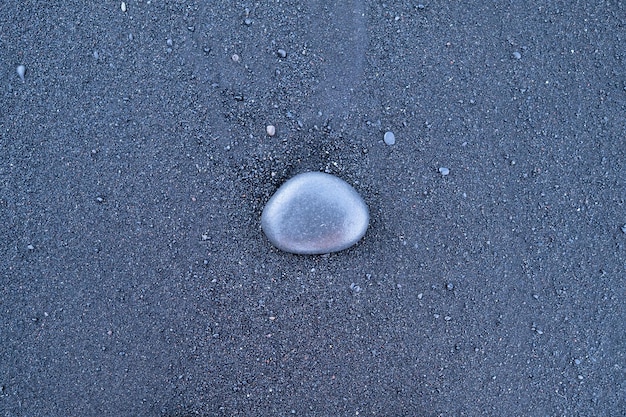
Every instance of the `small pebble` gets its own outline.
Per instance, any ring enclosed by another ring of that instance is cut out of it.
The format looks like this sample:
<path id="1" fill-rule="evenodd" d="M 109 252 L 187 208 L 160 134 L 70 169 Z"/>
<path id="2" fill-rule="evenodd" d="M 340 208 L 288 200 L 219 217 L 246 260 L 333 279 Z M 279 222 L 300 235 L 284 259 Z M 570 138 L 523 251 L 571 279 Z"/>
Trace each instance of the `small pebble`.
<path id="1" fill-rule="evenodd" d="M 245 18 L 244 23 L 248 26 L 252 24 L 252 19 L 248 18 Z"/>
<path id="2" fill-rule="evenodd" d="M 369 224 L 369 211 L 364 201 L 354 188 L 340 178 L 322 172 L 307 172 L 294 177 L 281 186 L 271 198 L 263 210 L 261 218 L 262 229 L 272 244 L 279 249 L 290 253 L 308 255 L 329 253 L 344 250 L 358 242 L 364 236 Z"/>
<path id="3" fill-rule="evenodd" d="M 359 293 L 361 291 L 361 287 L 355 283 L 351 283 L 350 285 L 350 289 L 355 293 Z"/>
<path id="4" fill-rule="evenodd" d="M 449 175 L 450 172 L 448 168 L 446 167 L 441 167 L 440 166 L 439 171 L 442 176 L 446 176 Z"/>
<path id="5" fill-rule="evenodd" d="M 31 244 L 30 243 L 27 247 L 28 250 L 34 250 L 34 246 Z"/>
<path id="6" fill-rule="evenodd" d="M 238 54 L 233 54 L 231 57 L 232 61 L 237 62 L 241 61 L 240 60 L 240 58 Z"/>
<path id="7" fill-rule="evenodd" d="M 513 57 L 516 59 L 521 59 L 521 54 L 519 52 L 515 51 L 514 53 L 513 51 Z"/>
<path id="8" fill-rule="evenodd" d="M 25 78 L 26 68 L 24 65 L 19 65 L 16 70 L 18 75 L 23 83 L 25 82 Z"/>
<path id="9" fill-rule="evenodd" d="M 624 224 L 621 228 L 622 232 L 625 233 L 626 233 L 626 224 Z"/>
<path id="10" fill-rule="evenodd" d="M 127 11 L 127 7 L 125 2 L 122 2 L 121 5 L 121 10 L 122 12 L 126 12 Z"/>
<path id="11" fill-rule="evenodd" d="M 278 56 L 280 56 L 282 58 L 286 58 L 287 54 L 287 52 L 283 49 L 278 49 L 277 52 Z"/>
<path id="12" fill-rule="evenodd" d="M 266 127 L 266 131 L 267 135 L 272 136 L 274 136 L 276 134 L 276 130 L 275 126 L 271 125 L 269 125 Z"/>
<path id="13" fill-rule="evenodd" d="M 454 287 L 453 283 L 448 283 L 446 286 L 447 290 L 453 290 L 454 288 Z"/>
<path id="14" fill-rule="evenodd" d="M 395 144 L 395 136 L 393 132 L 389 131 L 387 131 L 384 135 L 384 142 L 388 145 L 390 146 Z"/>

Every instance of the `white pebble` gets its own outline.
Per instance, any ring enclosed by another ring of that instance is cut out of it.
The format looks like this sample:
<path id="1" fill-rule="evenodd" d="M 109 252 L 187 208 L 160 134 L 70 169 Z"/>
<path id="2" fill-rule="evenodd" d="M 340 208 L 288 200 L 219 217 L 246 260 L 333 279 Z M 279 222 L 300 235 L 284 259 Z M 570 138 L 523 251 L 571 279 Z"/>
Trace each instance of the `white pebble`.
<path id="1" fill-rule="evenodd" d="M 450 172 L 448 168 L 446 167 L 441 167 L 440 166 L 439 171 L 442 176 L 446 176 L 449 175 Z"/>
<path id="2" fill-rule="evenodd" d="M 271 125 L 269 125 L 266 127 L 266 131 L 269 136 L 274 136 L 276 132 L 276 130 L 275 126 Z"/>
<path id="3" fill-rule="evenodd" d="M 125 2 L 122 2 L 121 5 L 121 10 L 122 12 L 126 12 L 127 11 L 127 7 Z"/>
<path id="4" fill-rule="evenodd" d="M 231 57 L 231 59 L 235 62 L 239 62 L 240 60 L 240 58 L 238 54 L 233 54 Z"/>
<path id="5" fill-rule="evenodd" d="M 389 131 L 387 131 L 384 135 L 384 141 L 387 145 L 391 145 L 390 146 L 395 144 L 395 136 L 393 132 Z"/>
<path id="6" fill-rule="evenodd" d="M 25 82 L 25 77 L 26 67 L 23 65 L 19 65 L 16 70 L 18 75 L 22 81 L 23 82 Z"/>

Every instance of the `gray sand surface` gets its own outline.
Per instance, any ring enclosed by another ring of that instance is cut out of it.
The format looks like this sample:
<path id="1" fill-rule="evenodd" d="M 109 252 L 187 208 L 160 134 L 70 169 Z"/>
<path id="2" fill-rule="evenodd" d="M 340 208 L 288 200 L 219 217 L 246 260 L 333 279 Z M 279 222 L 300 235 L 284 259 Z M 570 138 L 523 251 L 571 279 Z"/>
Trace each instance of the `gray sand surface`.
<path id="1" fill-rule="evenodd" d="M 143 0 L 117 1 L 24 1 L 0 2 L 0 416 L 166 416 L 619 416 L 626 411 L 626 4 L 622 1 L 571 2 L 491 1 L 263 1 L 259 2 Z M 325 171 L 346 180 L 369 205 L 371 224 L 364 238 L 349 250 L 325 256 L 297 256 L 274 250 L 260 229 L 261 210 L 270 197 L 286 180 L 304 171 Z M 383 142 L 386 131 L 394 132 L 394 145 Z M 277 128 L 274 137 L 265 133 L 268 124 Z M 16 69 L 24 65 L 24 82 Z"/>

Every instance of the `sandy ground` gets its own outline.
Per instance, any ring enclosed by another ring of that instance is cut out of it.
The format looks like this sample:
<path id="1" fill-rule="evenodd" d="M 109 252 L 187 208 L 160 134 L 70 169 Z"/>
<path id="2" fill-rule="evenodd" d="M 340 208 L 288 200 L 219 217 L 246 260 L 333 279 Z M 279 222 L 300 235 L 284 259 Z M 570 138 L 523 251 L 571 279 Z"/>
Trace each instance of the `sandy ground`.
<path id="1" fill-rule="evenodd" d="M 402 416 L 619 416 L 626 410 L 626 226 L 626 4 L 622 1 L 570 2 L 416 1 L 127 1 L 125 13 L 119 1 L 24 1 L 0 2 L 0 416 L 8 416 Z M 372 223 L 363 241 L 348 250 L 327 256 L 295 256 L 273 249 L 260 229 L 260 212 L 272 193 L 292 175 L 310 170 L 330 172 L 353 185 L 369 205 Z M 382 142 L 385 131 L 395 132 L 395 146 Z M 265 134 L 267 124 L 276 125 L 276 136 Z M 25 65 L 24 83 L 15 70 Z"/>

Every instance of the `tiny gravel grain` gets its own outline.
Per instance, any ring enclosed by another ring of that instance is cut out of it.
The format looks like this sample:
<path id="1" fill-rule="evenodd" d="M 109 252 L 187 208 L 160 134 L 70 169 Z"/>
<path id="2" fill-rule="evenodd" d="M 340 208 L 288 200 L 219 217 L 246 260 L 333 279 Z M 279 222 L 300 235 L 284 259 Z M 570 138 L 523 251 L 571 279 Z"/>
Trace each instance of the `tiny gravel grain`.
<path id="1" fill-rule="evenodd" d="M 441 167 L 440 166 L 439 171 L 442 176 L 445 176 L 449 175 L 450 171 L 449 168 L 445 167 Z"/>
<path id="2" fill-rule="evenodd" d="M 18 75 L 23 83 L 25 82 L 25 78 L 26 68 L 24 65 L 19 65 L 16 70 Z"/>

